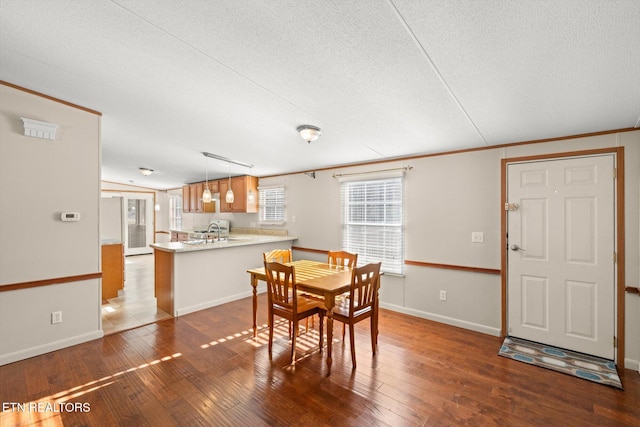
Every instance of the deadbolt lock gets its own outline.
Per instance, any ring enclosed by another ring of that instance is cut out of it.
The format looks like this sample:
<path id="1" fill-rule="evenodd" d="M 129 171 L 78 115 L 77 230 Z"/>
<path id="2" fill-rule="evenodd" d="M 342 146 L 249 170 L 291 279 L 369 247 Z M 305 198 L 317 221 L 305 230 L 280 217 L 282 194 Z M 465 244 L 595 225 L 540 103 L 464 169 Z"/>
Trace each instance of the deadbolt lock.
<path id="1" fill-rule="evenodd" d="M 505 203 L 504 209 L 506 210 L 504 211 L 514 211 L 518 209 L 518 204 L 514 203 Z"/>

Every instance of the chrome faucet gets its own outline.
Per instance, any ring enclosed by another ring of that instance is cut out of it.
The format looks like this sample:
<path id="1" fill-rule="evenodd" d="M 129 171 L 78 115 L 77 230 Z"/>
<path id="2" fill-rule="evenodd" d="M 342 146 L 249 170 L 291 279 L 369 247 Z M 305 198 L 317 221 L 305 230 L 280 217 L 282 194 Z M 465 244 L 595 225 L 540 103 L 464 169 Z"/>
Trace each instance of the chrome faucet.
<path id="1" fill-rule="evenodd" d="M 218 239 L 216 240 L 220 241 L 220 229 L 219 224 L 218 224 L 214 222 L 210 223 L 208 227 L 207 232 L 210 233 L 213 226 L 214 226 L 218 229 L 217 230 Z"/>

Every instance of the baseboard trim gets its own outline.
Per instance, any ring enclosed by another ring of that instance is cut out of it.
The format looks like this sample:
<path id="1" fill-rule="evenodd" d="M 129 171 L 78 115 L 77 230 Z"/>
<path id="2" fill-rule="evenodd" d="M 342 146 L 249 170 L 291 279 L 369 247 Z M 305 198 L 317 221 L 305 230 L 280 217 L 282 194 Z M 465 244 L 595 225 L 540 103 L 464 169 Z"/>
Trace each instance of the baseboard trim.
<path id="1" fill-rule="evenodd" d="M 30 348 L 11 353 L 0 355 L 0 366 L 37 356 L 65 348 L 93 340 L 102 338 L 105 333 L 101 330 L 100 330 L 76 336 Z"/>
<path id="2" fill-rule="evenodd" d="M 625 358 L 624 361 L 624 368 L 627 369 L 633 370 L 640 373 L 640 361 L 627 358 Z"/>
<path id="3" fill-rule="evenodd" d="M 174 316 L 177 317 L 209 308 L 227 303 L 233 301 L 252 296 L 252 291 L 250 290 L 245 292 L 244 292 L 233 295 L 227 297 L 209 301 L 202 303 L 177 309 L 175 311 Z"/>
<path id="4" fill-rule="evenodd" d="M 401 313 L 430 320 L 441 323 L 490 335 L 499 337 L 501 332 L 500 328 L 496 328 L 462 320 L 427 312 L 417 310 L 391 304 L 380 302 L 380 307 L 383 308 Z"/>

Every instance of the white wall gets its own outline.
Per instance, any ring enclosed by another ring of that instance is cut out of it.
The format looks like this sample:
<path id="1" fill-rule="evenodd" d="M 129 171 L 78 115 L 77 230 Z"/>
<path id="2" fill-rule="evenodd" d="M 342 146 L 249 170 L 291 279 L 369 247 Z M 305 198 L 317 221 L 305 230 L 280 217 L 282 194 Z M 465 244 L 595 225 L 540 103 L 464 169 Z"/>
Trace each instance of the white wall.
<path id="1" fill-rule="evenodd" d="M 103 181 L 101 187 L 103 196 L 110 197 L 126 194 L 135 193 L 142 193 L 144 194 L 153 193 L 155 202 L 154 211 L 154 222 L 155 232 L 154 243 L 165 243 L 170 241 L 169 228 L 169 200 L 168 191 L 159 190 L 138 186 L 125 184 L 121 184 Z"/>
<path id="2" fill-rule="evenodd" d="M 0 224 L 0 286 L 100 273 L 99 189 L 100 177 L 100 116 L 92 113 L 0 84 Z M 0 365 L 102 336 L 100 313 L 100 278 L 17 290 L 0 292 Z M 60 125 L 55 141 L 24 136 L 21 116 Z M 62 222 L 59 215 L 67 210 L 80 213 L 80 222 Z M 63 311 L 63 323 L 51 325 L 52 311 Z"/>
<path id="3" fill-rule="evenodd" d="M 405 182 L 406 260 L 500 270 L 500 164 L 501 158 L 625 146 L 626 238 L 626 286 L 638 286 L 640 282 L 640 210 L 638 201 L 640 193 L 640 135 L 639 131 L 446 155 L 316 172 L 316 180 L 302 174 L 263 178 L 259 185 L 285 184 L 287 190 L 288 220 L 284 228 L 300 239 L 293 244 L 298 247 L 325 250 L 341 247 L 339 184 L 332 174 L 384 169 L 410 165 L 414 168 L 407 173 Z M 380 302 L 383 307 L 498 336 L 501 326 L 501 284 L 500 275 L 414 266 L 405 266 L 405 277 L 383 276 Z M 637 295 L 626 294 L 626 367 L 637 369 L 640 358 L 640 306 Z M 472 231 L 484 232 L 484 243 L 471 243 Z M 294 257 L 317 258 L 321 256 L 308 252 L 295 252 Z M 447 291 L 447 302 L 439 301 L 439 290 Z"/>
<path id="4" fill-rule="evenodd" d="M 100 230 L 101 240 L 113 240 L 124 241 L 123 232 L 123 197 L 101 197 L 100 206 Z"/>

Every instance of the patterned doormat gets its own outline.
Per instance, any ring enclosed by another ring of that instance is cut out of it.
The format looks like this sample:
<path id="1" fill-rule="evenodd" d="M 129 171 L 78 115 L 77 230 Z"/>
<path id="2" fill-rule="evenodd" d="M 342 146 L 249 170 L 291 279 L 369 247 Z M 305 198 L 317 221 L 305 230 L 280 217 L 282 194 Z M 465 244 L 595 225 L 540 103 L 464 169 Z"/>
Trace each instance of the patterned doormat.
<path id="1" fill-rule="evenodd" d="M 567 350 L 557 348 L 546 345 L 511 337 L 506 337 L 498 355 L 526 363 L 571 375 L 601 384 L 621 389 L 623 388 L 614 363 L 612 361 Z"/>

